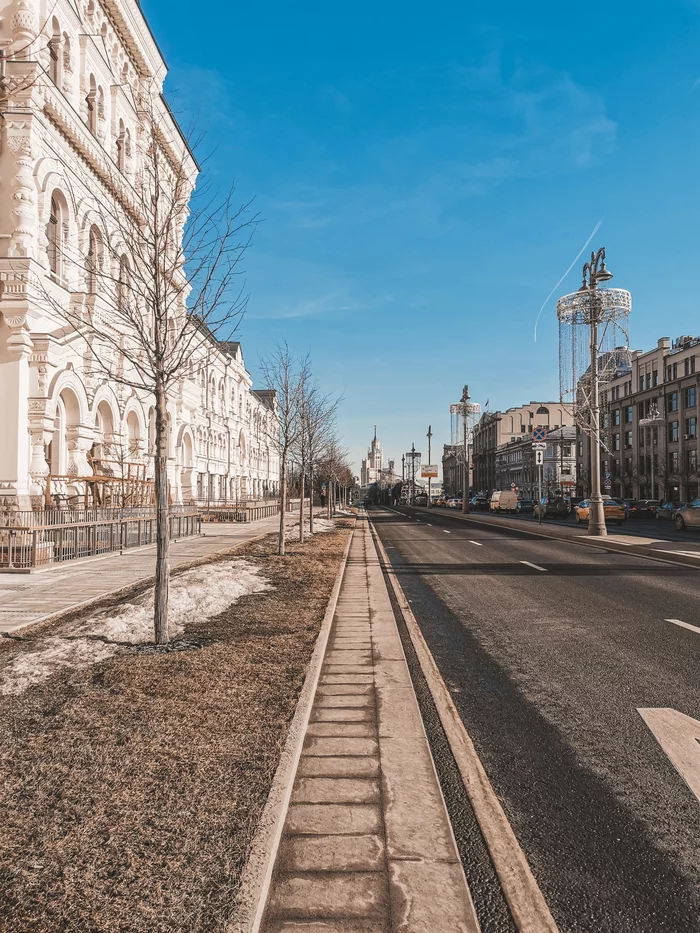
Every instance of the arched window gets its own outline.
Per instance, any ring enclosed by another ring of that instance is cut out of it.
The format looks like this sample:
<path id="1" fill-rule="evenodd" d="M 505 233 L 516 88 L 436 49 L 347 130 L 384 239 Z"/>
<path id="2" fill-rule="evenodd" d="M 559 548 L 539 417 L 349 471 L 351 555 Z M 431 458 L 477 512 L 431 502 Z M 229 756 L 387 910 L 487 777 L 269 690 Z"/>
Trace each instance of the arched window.
<path id="1" fill-rule="evenodd" d="M 128 64 L 125 62 L 123 65 L 121 72 L 121 84 L 128 84 Z"/>
<path id="2" fill-rule="evenodd" d="M 98 228 L 93 225 L 90 230 L 89 235 L 89 242 L 87 259 L 86 264 L 88 293 L 95 294 L 99 291 L 100 277 L 103 271 L 103 243 L 101 234 Z"/>
<path id="3" fill-rule="evenodd" d="M 125 167 L 125 129 L 123 120 L 120 119 L 119 124 L 119 130 L 116 142 L 116 157 L 117 165 L 120 171 L 124 173 Z"/>
<path id="4" fill-rule="evenodd" d="M 57 277 L 61 276 L 62 260 L 63 230 L 63 224 L 64 220 L 62 206 L 56 192 L 51 196 L 49 221 L 47 226 L 48 252 L 49 267 L 52 274 Z"/>
<path id="5" fill-rule="evenodd" d="M 128 298 L 130 283 L 130 267 L 127 255 L 121 255 L 119 262 L 119 276 L 117 286 L 117 309 L 122 312 L 128 307 Z"/>
<path id="6" fill-rule="evenodd" d="M 87 121 L 88 127 L 91 133 L 95 134 L 97 127 L 97 87 L 94 75 L 90 75 L 89 82 L 89 90 L 86 98 L 87 108 Z"/>
<path id="7" fill-rule="evenodd" d="M 68 34 L 64 32 L 63 36 L 62 63 L 64 72 L 68 73 L 72 73 L 71 42 Z"/>
<path id="8" fill-rule="evenodd" d="M 50 56 L 49 61 L 49 76 L 52 82 L 58 87 L 60 87 L 61 69 L 61 34 L 58 20 L 54 17 L 52 21 L 52 35 L 49 41 L 48 46 Z"/>
<path id="9" fill-rule="evenodd" d="M 99 86 L 97 90 L 97 115 L 100 120 L 105 120 L 105 99 L 103 87 Z"/>

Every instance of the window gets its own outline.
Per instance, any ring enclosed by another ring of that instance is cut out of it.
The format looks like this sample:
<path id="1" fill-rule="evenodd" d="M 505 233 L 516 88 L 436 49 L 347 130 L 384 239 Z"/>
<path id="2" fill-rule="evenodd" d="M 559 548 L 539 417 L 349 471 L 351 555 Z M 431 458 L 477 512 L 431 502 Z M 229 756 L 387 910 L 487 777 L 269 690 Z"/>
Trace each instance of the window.
<path id="1" fill-rule="evenodd" d="M 127 308 L 128 297 L 130 281 L 130 269 L 127 257 L 124 255 L 120 258 L 119 269 L 119 278 L 117 286 L 117 306 L 118 310 L 123 311 Z"/>
<path id="2" fill-rule="evenodd" d="M 686 468 L 688 472 L 693 473 L 697 471 L 698 463 L 697 453 L 698 453 L 696 449 L 692 449 L 690 450 L 686 450 L 685 454 L 686 460 Z"/>
<path id="3" fill-rule="evenodd" d="M 639 378 L 639 391 L 644 391 L 644 375 L 640 375 Z"/>
<path id="4" fill-rule="evenodd" d="M 95 294 L 99 291 L 99 280 L 103 265 L 103 251 L 102 238 L 99 230 L 95 225 L 90 229 L 89 238 L 89 246 L 86 264 L 88 293 Z"/>
<path id="5" fill-rule="evenodd" d="M 668 459 L 668 467 L 670 473 L 678 473 L 679 467 L 679 454 L 676 450 L 672 452 L 669 452 Z"/>
<path id="6" fill-rule="evenodd" d="M 628 456 L 625 460 L 625 471 L 628 475 L 632 474 L 633 470 L 633 458 Z"/>
<path id="7" fill-rule="evenodd" d="M 579 458 L 583 457 L 583 442 L 579 440 L 578 445 L 578 456 Z"/>
<path id="8" fill-rule="evenodd" d="M 678 392 L 674 392 L 667 396 L 667 411 L 670 412 L 678 411 Z"/>
<path id="9" fill-rule="evenodd" d="M 673 421 L 668 424 L 668 442 L 677 442 L 679 433 L 678 429 L 679 427 L 679 421 Z"/>
<path id="10" fill-rule="evenodd" d="M 125 129 L 123 120 L 120 119 L 119 124 L 119 132 L 116 141 L 116 159 L 118 168 L 121 172 L 125 171 L 126 154 L 125 151 Z"/>
<path id="11" fill-rule="evenodd" d="M 61 253 L 63 229 L 63 212 L 58 198 L 56 192 L 51 197 L 49 222 L 47 226 L 48 250 L 49 267 L 51 272 L 54 276 L 59 277 L 61 273 L 61 261 L 62 257 Z"/>
<path id="12" fill-rule="evenodd" d="M 571 444 L 561 444 L 561 456 L 567 458 L 571 457 Z"/>
<path id="13" fill-rule="evenodd" d="M 49 76 L 52 82 L 58 87 L 60 86 L 61 68 L 61 55 L 60 51 L 61 45 L 61 40 L 60 27 L 55 16 L 52 22 L 52 36 L 48 43 L 49 57 Z"/>
<path id="14" fill-rule="evenodd" d="M 96 134 L 97 122 L 97 89 L 94 75 L 90 75 L 89 82 L 89 90 L 86 97 L 87 111 L 87 121 L 88 127 L 91 133 Z"/>
<path id="15" fill-rule="evenodd" d="M 612 424 L 615 425 L 619 425 L 620 423 L 620 411 L 619 409 L 615 409 L 612 413 Z"/>
<path id="16" fill-rule="evenodd" d="M 631 449 L 633 442 L 633 431 L 625 431 L 625 449 Z"/>
<path id="17" fill-rule="evenodd" d="M 616 432 L 613 436 L 613 449 L 615 450 L 619 450 L 620 448 L 620 434 Z"/>
<path id="18" fill-rule="evenodd" d="M 695 407 L 697 399 L 697 394 L 696 387 L 693 386 L 685 389 L 684 394 L 684 407 L 688 408 Z"/>
<path id="19" fill-rule="evenodd" d="M 633 406 L 630 405 L 625 408 L 625 412 L 624 417 L 625 423 L 632 423 L 633 419 Z"/>
<path id="20" fill-rule="evenodd" d="M 688 438 L 697 438 L 697 417 L 690 417 L 685 420 L 685 433 Z"/>

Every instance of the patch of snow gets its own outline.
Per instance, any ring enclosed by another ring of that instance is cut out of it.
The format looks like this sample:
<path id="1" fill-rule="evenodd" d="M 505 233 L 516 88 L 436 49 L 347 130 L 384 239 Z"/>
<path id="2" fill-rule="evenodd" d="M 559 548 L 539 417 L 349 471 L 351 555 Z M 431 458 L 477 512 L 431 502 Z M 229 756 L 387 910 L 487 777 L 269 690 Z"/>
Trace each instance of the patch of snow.
<path id="1" fill-rule="evenodd" d="M 122 646 L 153 642 L 153 591 L 149 591 L 114 609 L 105 609 L 86 619 L 62 627 L 61 635 L 38 638 L 35 648 L 15 657 L 0 674 L 0 694 L 21 694 L 29 687 L 42 682 L 64 667 L 84 667 L 114 655 Z M 169 600 L 169 633 L 171 638 L 179 636 L 188 625 L 204 621 L 218 614 L 246 595 L 264 592 L 271 589 L 271 584 L 260 575 L 259 568 L 244 559 L 235 559 L 197 567 L 171 578 Z"/>

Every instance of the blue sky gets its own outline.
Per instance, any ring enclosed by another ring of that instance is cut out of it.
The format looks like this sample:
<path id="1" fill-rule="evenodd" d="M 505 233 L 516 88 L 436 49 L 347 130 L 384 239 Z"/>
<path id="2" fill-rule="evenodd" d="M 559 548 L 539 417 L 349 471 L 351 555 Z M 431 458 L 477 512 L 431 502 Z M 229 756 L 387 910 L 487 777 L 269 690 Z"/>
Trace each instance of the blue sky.
<path id="1" fill-rule="evenodd" d="M 421 450 L 429 422 L 438 448 L 449 439 L 449 408 L 467 381 L 474 399 L 495 408 L 558 397 L 558 344 L 554 297 L 542 315 L 536 344 L 532 334 L 539 307 L 598 223 L 603 223 L 591 246 L 606 245 L 614 283 L 633 292 L 631 344 L 648 349 L 658 337 L 700 332 L 696 272 L 700 248 L 700 0 L 623 2 L 587 8 L 560 2 L 365 2 L 342 5 L 317 2 L 239 4 L 212 0 L 199 9 L 183 0 L 143 0 L 143 8 L 171 70 L 165 88 L 184 127 L 196 116 L 206 136 L 201 149 L 212 154 L 204 169 L 224 186 L 235 177 L 242 201 L 252 197 L 263 219 L 245 263 L 251 304 L 239 332 L 247 364 L 255 375 L 258 359 L 275 340 L 285 339 L 301 353 L 310 352 L 317 374 L 329 390 L 345 395 L 340 427 L 357 468 L 376 424 L 386 453 L 398 459 L 413 443 Z M 578 262 L 559 292 L 574 291 L 580 283 Z"/>

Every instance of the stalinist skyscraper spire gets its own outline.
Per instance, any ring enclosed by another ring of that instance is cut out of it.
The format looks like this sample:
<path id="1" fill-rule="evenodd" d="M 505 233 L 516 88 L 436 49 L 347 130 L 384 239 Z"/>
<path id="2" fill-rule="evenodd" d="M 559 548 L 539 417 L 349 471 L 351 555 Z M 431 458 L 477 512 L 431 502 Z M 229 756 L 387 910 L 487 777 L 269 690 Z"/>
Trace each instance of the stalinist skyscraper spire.
<path id="1" fill-rule="evenodd" d="M 365 486 L 375 482 L 380 479 L 383 463 L 381 445 L 377 436 L 377 427 L 375 424 L 374 429 L 374 437 L 368 450 L 368 454 L 367 458 L 362 460 L 361 469 L 361 485 Z"/>

